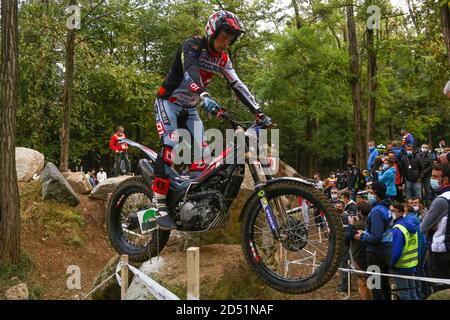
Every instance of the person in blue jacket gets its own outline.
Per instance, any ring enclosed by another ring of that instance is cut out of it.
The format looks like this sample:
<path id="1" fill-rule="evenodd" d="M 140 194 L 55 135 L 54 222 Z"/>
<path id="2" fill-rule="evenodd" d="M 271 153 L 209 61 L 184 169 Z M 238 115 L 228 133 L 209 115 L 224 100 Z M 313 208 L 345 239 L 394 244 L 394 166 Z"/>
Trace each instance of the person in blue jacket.
<path id="1" fill-rule="evenodd" d="M 391 144 L 392 146 L 390 150 L 391 152 L 392 150 L 395 154 L 397 160 L 399 163 L 403 155 L 404 151 L 405 150 L 399 147 L 399 142 L 397 140 L 393 140 Z"/>
<path id="2" fill-rule="evenodd" d="M 395 159 L 391 159 L 387 158 L 384 162 L 382 166 L 382 169 L 378 176 L 378 181 L 384 183 L 386 187 L 387 190 L 386 195 L 393 202 L 397 195 L 395 180 L 396 182 L 396 169 L 394 165 Z"/>
<path id="3" fill-rule="evenodd" d="M 390 210 L 394 217 L 393 237 L 392 248 L 392 255 L 391 262 L 393 274 L 412 276 L 417 275 L 417 269 L 419 256 L 418 251 L 418 242 L 417 227 L 412 219 L 404 218 L 404 205 L 396 202 L 390 206 Z M 394 282 L 396 285 L 396 291 L 401 301 L 402 300 L 419 300 L 416 290 L 415 280 L 411 279 L 393 278 Z"/>
<path id="4" fill-rule="evenodd" d="M 391 202 L 386 196 L 386 186 L 380 182 L 373 182 L 369 189 L 368 200 L 373 206 L 366 221 L 366 226 L 364 231 L 359 231 L 354 237 L 355 240 L 359 240 L 366 245 L 367 266 L 378 266 L 381 273 L 389 273 L 390 269 L 392 245 L 392 216 L 389 210 Z M 373 300 L 391 300 L 391 291 L 388 277 L 381 277 L 381 288 L 376 288 L 372 289 Z"/>
<path id="5" fill-rule="evenodd" d="M 407 209 L 406 207 L 405 219 L 410 220 L 415 226 L 417 230 L 418 236 L 418 252 L 419 258 L 417 274 L 419 276 L 427 276 L 424 272 L 424 261 L 426 249 L 426 242 L 425 235 L 420 231 L 420 227 L 421 221 L 418 214 L 420 208 L 414 205 L 415 200 L 420 200 L 416 198 L 416 199 L 409 199 Z M 419 299 L 423 298 L 423 293 L 422 282 L 418 280 L 415 281 L 416 288 L 416 292 Z M 428 283 L 424 283 L 425 287 Z"/>
<path id="6" fill-rule="evenodd" d="M 368 159 L 368 171 L 371 172 L 372 167 L 376 157 L 378 157 L 379 154 L 374 141 L 372 140 L 368 141 L 369 156 Z"/>

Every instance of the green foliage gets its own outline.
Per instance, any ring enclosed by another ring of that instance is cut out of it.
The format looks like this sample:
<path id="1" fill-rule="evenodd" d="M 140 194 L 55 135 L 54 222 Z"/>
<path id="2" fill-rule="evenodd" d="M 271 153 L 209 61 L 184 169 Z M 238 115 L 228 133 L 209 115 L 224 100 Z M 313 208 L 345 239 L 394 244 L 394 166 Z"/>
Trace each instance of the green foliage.
<path id="1" fill-rule="evenodd" d="M 354 135 L 365 135 L 365 131 L 354 133 L 352 97 L 349 82 L 349 67 L 345 7 L 349 1 L 337 0 L 314 0 L 300 5 L 301 30 L 296 29 L 290 3 L 273 0 L 239 1 L 220 1 L 224 8 L 236 12 L 246 26 L 246 33 L 229 51 L 237 72 L 277 124 L 281 134 L 281 158 L 302 171 L 309 155 L 325 168 L 336 165 L 351 151 L 355 152 Z M 82 28 L 76 33 L 74 100 L 72 114 L 70 149 L 70 167 L 83 162 L 85 170 L 102 165 L 108 168 L 112 163 L 108 143 L 116 125 L 124 125 L 128 137 L 155 148 L 159 143 L 154 124 L 153 106 L 155 95 L 169 69 L 176 51 L 187 37 L 204 34 L 204 26 L 209 15 L 219 8 L 217 1 L 195 0 L 147 1 L 107 1 L 93 10 L 98 2 L 82 0 Z M 422 142 L 431 139 L 435 142 L 449 133 L 450 107 L 441 90 L 448 79 L 447 52 L 441 33 L 439 1 L 425 0 L 420 7 L 414 0 L 414 15 L 395 12 L 387 0 L 367 1 L 359 0 L 355 10 L 361 68 L 360 74 L 364 120 L 367 109 L 367 62 L 366 33 L 367 7 L 372 3 L 381 7 L 381 28 L 374 32 L 377 61 L 376 118 L 375 139 L 381 143 L 399 138 L 399 129 L 406 126 Z M 20 2 L 19 18 L 20 30 L 20 102 L 17 121 L 17 144 L 44 152 L 47 160 L 58 163 L 59 159 L 64 75 L 64 50 L 66 31 L 65 2 L 27 0 Z M 253 117 L 233 94 L 231 89 L 221 77 L 215 77 L 208 89 L 217 100 L 246 120 Z M 210 120 L 203 116 L 206 127 L 224 127 L 215 119 Z M 132 160 L 140 155 L 132 154 Z"/>

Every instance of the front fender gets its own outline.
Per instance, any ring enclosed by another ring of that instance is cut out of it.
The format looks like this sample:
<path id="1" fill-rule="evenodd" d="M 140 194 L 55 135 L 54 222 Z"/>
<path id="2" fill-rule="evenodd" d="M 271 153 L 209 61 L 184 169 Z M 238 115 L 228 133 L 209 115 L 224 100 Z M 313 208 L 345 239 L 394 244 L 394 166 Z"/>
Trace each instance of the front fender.
<path id="1" fill-rule="evenodd" d="M 304 185 L 314 188 L 316 187 L 315 183 L 307 179 L 299 177 L 278 177 L 273 179 L 272 179 L 265 182 L 263 188 L 265 188 L 273 184 L 287 181 L 291 182 L 295 182 Z M 256 189 L 250 196 L 244 206 L 241 212 L 239 217 L 239 221 L 241 221 L 250 206 L 254 205 L 254 203 L 259 201 L 257 194 L 257 193 Z"/>

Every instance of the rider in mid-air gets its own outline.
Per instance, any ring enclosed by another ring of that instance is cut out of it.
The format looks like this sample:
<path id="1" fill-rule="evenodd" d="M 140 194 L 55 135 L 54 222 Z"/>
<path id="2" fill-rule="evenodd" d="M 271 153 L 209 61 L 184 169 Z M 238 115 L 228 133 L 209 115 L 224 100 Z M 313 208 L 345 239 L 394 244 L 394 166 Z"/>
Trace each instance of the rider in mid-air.
<path id="1" fill-rule="evenodd" d="M 202 149 L 202 160 L 193 162 L 191 166 L 191 174 L 198 173 L 206 168 L 205 160 L 209 157 L 209 150 L 204 137 L 204 127 L 198 114 L 196 106 L 200 96 L 204 101 L 204 110 L 211 113 L 220 111 L 220 107 L 217 103 L 208 93 L 206 88 L 211 78 L 216 74 L 223 74 L 226 79 L 242 103 L 247 106 L 259 122 L 267 127 L 271 126 L 271 119 L 262 113 L 254 97 L 243 82 L 239 79 L 225 50 L 236 41 L 239 36 L 245 32 L 239 18 L 233 13 L 223 10 L 212 14 L 209 18 L 205 28 L 206 36 L 202 37 L 197 36 L 186 40 L 178 50 L 174 61 L 160 89 L 155 103 L 156 125 L 161 143 L 155 165 L 155 179 L 152 186 L 158 212 L 157 220 L 160 228 L 165 230 L 176 229 L 176 224 L 167 213 L 166 200 L 170 182 L 168 172 L 172 164 L 172 151 L 177 142 L 175 134 L 178 123 L 178 118 L 182 115 L 186 126 L 194 138 L 194 143 Z M 194 131 L 194 122 L 202 129 Z"/>

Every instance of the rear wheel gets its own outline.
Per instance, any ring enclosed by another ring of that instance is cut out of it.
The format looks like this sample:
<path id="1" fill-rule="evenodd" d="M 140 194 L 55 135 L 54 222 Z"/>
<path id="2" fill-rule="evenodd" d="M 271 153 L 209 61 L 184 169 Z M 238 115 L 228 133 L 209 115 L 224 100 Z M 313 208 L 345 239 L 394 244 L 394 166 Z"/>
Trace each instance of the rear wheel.
<path id="1" fill-rule="evenodd" d="M 119 185 L 112 195 L 107 208 L 106 221 L 109 237 L 113 246 L 118 253 L 128 255 L 131 261 L 140 262 L 145 261 L 161 252 L 169 239 L 170 231 L 155 229 L 147 233 L 142 233 L 139 224 L 137 212 L 151 207 L 153 195 L 151 190 L 145 183 L 141 177 L 134 177 L 126 180 Z"/>
<path id="2" fill-rule="evenodd" d="M 315 189 L 294 181 L 281 181 L 269 185 L 264 188 L 266 196 L 280 230 L 280 240 L 275 240 L 272 234 L 264 212 L 258 198 L 254 196 L 245 208 L 242 227 L 243 237 L 243 250 L 247 260 L 256 274 L 271 287 L 279 291 L 290 293 L 303 293 L 315 290 L 326 284 L 338 269 L 343 252 L 344 244 L 344 237 L 342 224 L 335 209 L 324 195 Z"/>

